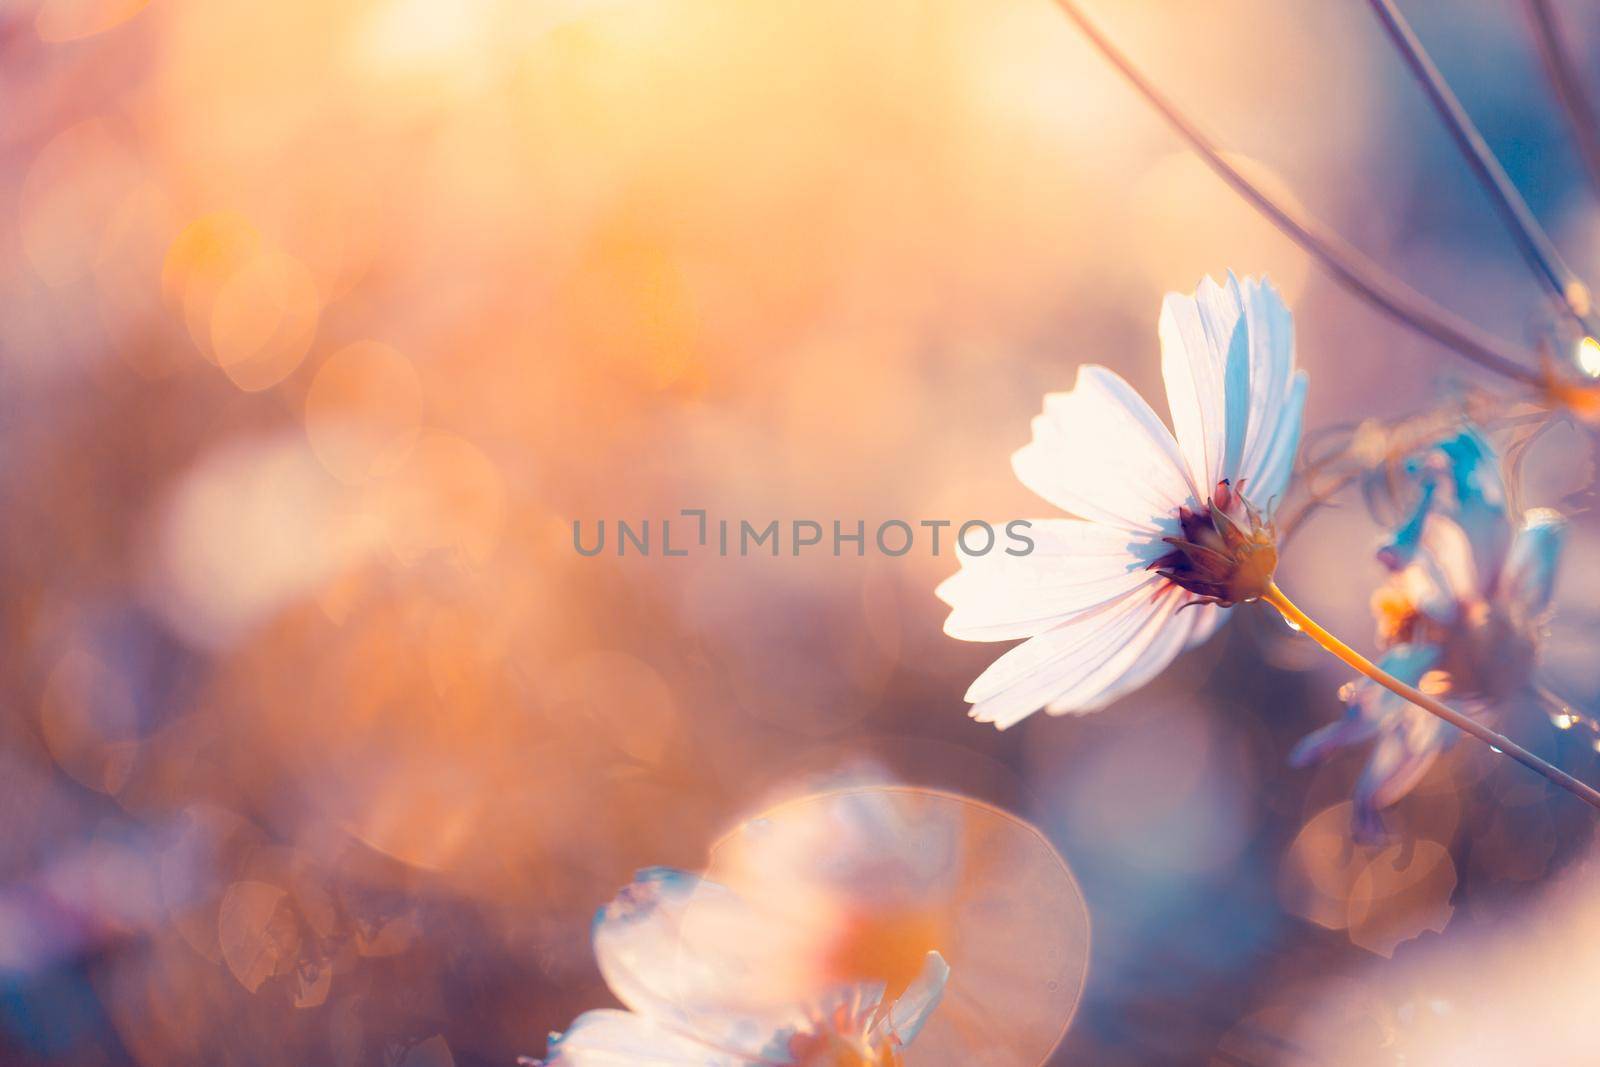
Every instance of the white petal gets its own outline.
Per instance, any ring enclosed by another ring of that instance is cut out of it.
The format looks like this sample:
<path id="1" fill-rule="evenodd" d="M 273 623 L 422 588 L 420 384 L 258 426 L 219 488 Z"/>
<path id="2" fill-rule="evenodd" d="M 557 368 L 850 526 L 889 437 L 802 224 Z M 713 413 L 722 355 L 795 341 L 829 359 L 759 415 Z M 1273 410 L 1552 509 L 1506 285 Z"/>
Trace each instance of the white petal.
<path id="1" fill-rule="evenodd" d="M 1300 441 L 1308 381 L 1305 371 L 1298 371 L 1291 376 L 1288 390 L 1283 399 L 1265 412 L 1263 417 L 1274 420 L 1268 430 L 1260 435 L 1265 447 L 1257 455 L 1248 449 L 1240 474 L 1246 480 L 1245 491 L 1248 498 L 1266 512 L 1282 499 L 1288 487 Z"/>
<path id="2" fill-rule="evenodd" d="M 911 1044 L 939 1004 L 950 977 L 950 967 L 938 952 L 930 951 L 918 976 L 891 1007 L 888 1016 L 888 1025 L 897 1045 L 903 1048 Z"/>
<path id="3" fill-rule="evenodd" d="M 1448 623 L 1454 620 L 1457 605 L 1474 603 L 1485 596 L 1488 584 L 1479 574 L 1472 543 L 1466 531 L 1450 517 L 1436 512 L 1427 516 L 1422 532 L 1419 551 L 1411 566 L 1424 570 L 1428 582 L 1418 588 L 1428 590 L 1428 598 L 1418 600 L 1420 606 L 1440 621 Z"/>
<path id="4" fill-rule="evenodd" d="M 1046 396 L 1044 413 L 1033 420 L 1033 441 L 1013 455 L 1013 467 L 1021 481 L 1047 501 L 1083 518 L 1135 531 L 1152 531 L 1175 514 L 1177 507 L 1194 497 L 1175 440 L 1150 407 L 1121 377 L 1101 366 L 1081 366 L 1073 391 Z"/>
<path id="5" fill-rule="evenodd" d="M 1080 614 L 1010 649 L 988 667 L 969 687 L 965 695 L 967 701 L 977 703 L 1010 689 L 1040 669 L 1048 667 L 1069 653 L 1074 652 L 1105 635 L 1132 628 L 1155 609 L 1155 597 L 1147 591 L 1140 590 Z"/>
<path id="6" fill-rule="evenodd" d="M 719 1052 L 673 1032 L 637 1014 L 614 1010 L 595 1010 L 581 1015 L 564 1034 L 552 1036 L 546 1062 L 551 1067 L 744 1067 L 754 1061 Z"/>
<path id="7" fill-rule="evenodd" d="M 1206 277 L 1193 295 L 1168 294 L 1164 300 L 1158 328 L 1162 352 L 1162 370 L 1175 434 L 1193 483 L 1206 497 L 1221 478 L 1236 477 L 1245 445 L 1249 419 L 1250 362 L 1249 339 L 1239 284 L 1230 272 L 1225 287 Z"/>
<path id="8" fill-rule="evenodd" d="M 1001 730 L 1073 692 L 1107 662 L 1108 657 L 1119 657 L 1131 641 L 1144 641 L 1135 654 L 1151 642 L 1163 621 L 1169 621 L 1179 602 L 1170 592 L 1182 592 L 1169 585 L 1155 595 L 1144 588 L 1102 608 L 1083 613 L 1007 652 L 975 681 L 965 697 L 975 704 L 969 713 L 980 722 L 994 722 Z"/>
<path id="9" fill-rule="evenodd" d="M 659 1008 L 673 1000 L 678 962 L 679 932 L 684 912 L 702 883 L 695 875 L 662 867 L 638 871 L 635 880 L 596 914 L 592 936 L 597 963 L 611 990 L 627 1007 L 644 1014 L 672 1015 L 672 1010 Z"/>
<path id="10" fill-rule="evenodd" d="M 1424 614 L 1436 622 L 1446 625 L 1454 623 L 1458 615 L 1460 604 L 1453 589 L 1453 582 L 1431 553 L 1421 552 L 1398 574 L 1398 583 L 1406 598 Z"/>
<path id="11" fill-rule="evenodd" d="M 1098 711 L 1146 684 L 1169 665 L 1189 644 L 1202 608 L 1215 606 L 1183 607 L 1190 599 L 1187 593 L 1173 589 L 1163 593 L 1162 601 L 1171 607 L 1169 612 L 1155 616 L 1119 649 L 1081 679 L 1078 684 L 1052 701 L 1046 708 L 1051 715 Z"/>
<path id="12" fill-rule="evenodd" d="M 724 887 L 678 870 L 654 868 L 640 871 L 633 882 L 597 915 L 592 936 L 596 960 L 609 988 L 628 1008 L 675 1032 L 691 1036 L 708 1046 L 754 1058 L 778 1030 L 793 1025 L 795 1006 L 762 997 L 768 988 L 760 980 L 773 955 L 769 948 L 779 935 L 770 918 Z M 685 921 L 692 911 L 697 935 L 690 937 Z"/>
<path id="13" fill-rule="evenodd" d="M 980 557 L 960 552 L 961 571 L 941 584 L 935 592 L 953 609 L 944 626 L 946 634 L 964 640 L 1006 640 L 1030 635 L 1161 579 L 1147 570 L 1147 564 L 1170 547 L 1147 534 L 1133 534 L 1121 528 L 1077 520 L 1034 520 L 1029 533 L 1035 548 L 1026 556 L 1011 556 L 999 547 Z"/>
<path id="14" fill-rule="evenodd" d="M 1269 282 L 1252 279 L 1239 280 L 1230 272 L 1224 286 L 1205 278 L 1193 296 L 1169 294 L 1164 302 L 1160 328 L 1164 378 L 1177 439 L 1195 483 L 1206 496 L 1220 479 L 1245 480 L 1245 493 L 1263 508 L 1285 491 L 1299 442 L 1306 384 L 1304 375 L 1294 372 L 1293 327 L 1291 314 Z"/>
<path id="15" fill-rule="evenodd" d="M 1238 286 L 1243 301 L 1246 327 L 1249 335 L 1250 391 L 1247 435 L 1238 473 L 1240 477 L 1259 479 L 1283 463 L 1285 480 L 1299 439 L 1299 414 L 1294 399 L 1297 378 L 1304 378 L 1294 373 L 1293 317 L 1274 287 L 1264 279 L 1245 278 Z M 1271 495 L 1282 492 L 1282 483 L 1271 493 L 1255 490 L 1263 505 Z M 1303 404 L 1304 380 L 1298 383 Z M 1288 453 L 1279 459 L 1272 458 L 1283 452 Z M 1292 431 L 1286 428 L 1292 420 Z"/>

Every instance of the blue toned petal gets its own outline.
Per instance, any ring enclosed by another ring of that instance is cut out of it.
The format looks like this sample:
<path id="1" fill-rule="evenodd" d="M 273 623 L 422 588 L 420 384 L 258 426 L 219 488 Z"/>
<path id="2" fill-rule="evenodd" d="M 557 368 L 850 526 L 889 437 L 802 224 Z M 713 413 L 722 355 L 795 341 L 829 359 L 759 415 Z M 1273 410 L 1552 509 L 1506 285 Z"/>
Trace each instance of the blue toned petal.
<path id="1" fill-rule="evenodd" d="M 1223 478 L 1244 479 L 1257 504 L 1265 508 L 1274 492 L 1282 492 L 1278 474 L 1288 468 L 1298 441 L 1300 407 L 1295 392 L 1304 388 L 1294 371 L 1292 317 L 1274 288 L 1266 280 L 1239 279 L 1230 272 L 1221 286 L 1209 277 L 1202 280 L 1192 295 L 1171 293 L 1164 299 L 1158 327 L 1162 351 L 1162 372 L 1175 434 L 1191 480 L 1202 498 Z"/>
<path id="2" fill-rule="evenodd" d="M 1412 715 L 1419 715 L 1433 723 L 1437 720 L 1374 683 L 1362 679 L 1355 687 L 1343 719 L 1315 731 L 1300 741 L 1291 752 L 1289 761 L 1293 766 L 1302 767 L 1323 761 L 1337 751 L 1376 739 L 1373 760 L 1386 766 L 1394 759 L 1393 742 L 1404 748 L 1409 744 L 1425 747 L 1427 724 L 1412 722 Z M 1419 644 L 1396 645 L 1381 658 L 1380 665 L 1387 673 L 1413 686 L 1438 662 L 1441 652 L 1435 645 Z M 1382 766 L 1369 791 L 1375 792 L 1388 772 Z"/>
<path id="3" fill-rule="evenodd" d="M 1440 722 L 1435 717 L 1381 686 L 1364 680 L 1358 692 L 1362 714 L 1376 725 L 1380 733 L 1380 744 L 1385 735 L 1400 734 L 1403 738 L 1413 736 L 1416 724 Z M 1380 659 L 1379 666 L 1394 678 L 1414 687 L 1419 685 L 1424 675 L 1435 667 L 1443 657 L 1443 650 L 1438 646 L 1425 643 L 1412 643 L 1395 646 Z"/>
<path id="4" fill-rule="evenodd" d="M 1222 478 L 1236 475 L 1223 469 L 1228 455 L 1238 456 L 1246 410 L 1229 411 L 1230 385 L 1229 365 L 1249 367 L 1240 357 L 1248 356 L 1248 337 L 1242 317 L 1242 303 L 1236 280 L 1230 277 L 1225 287 L 1206 276 L 1193 294 L 1168 293 L 1163 301 L 1158 327 L 1162 356 L 1162 371 L 1175 437 L 1186 464 L 1191 482 L 1199 494 L 1204 495 Z M 1236 440 L 1233 448 L 1228 445 L 1231 432 Z"/>
<path id="5" fill-rule="evenodd" d="M 1424 475 L 1417 504 L 1412 513 L 1377 550 L 1377 559 L 1390 570 L 1398 570 L 1409 564 L 1414 558 L 1420 544 L 1423 528 L 1433 507 L 1438 485 L 1433 479 Z"/>
<path id="6" fill-rule="evenodd" d="M 1238 283 L 1249 333 L 1250 355 L 1250 402 L 1249 429 L 1240 474 L 1246 481 L 1246 492 L 1257 506 L 1270 512 L 1275 500 L 1284 494 L 1299 444 L 1307 382 L 1305 373 L 1294 369 L 1293 321 L 1291 313 L 1272 284 L 1266 279 L 1245 278 Z"/>
<path id="7" fill-rule="evenodd" d="M 1492 587 L 1503 565 L 1510 538 L 1506 509 L 1506 496 L 1499 456 L 1479 430 L 1469 427 L 1454 437 L 1441 442 L 1437 449 L 1447 460 L 1454 501 L 1449 514 L 1465 532 L 1471 545 L 1474 562 L 1484 590 Z"/>
<path id="8" fill-rule="evenodd" d="M 1359 704 L 1352 704 L 1347 708 L 1343 718 L 1316 730 L 1299 741 L 1289 754 L 1288 763 L 1295 768 L 1303 768 L 1322 762 L 1339 750 L 1370 740 L 1377 732 L 1377 723 L 1365 716 Z"/>
<path id="9" fill-rule="evenodd" d="M 1432 766 L 1454 732 L 1454 728 L 1431 715 L 1406 703 L 1395 697 L 1397 722 L 1384 732 L 1374 747 L 1368 763 L 1356 785 L 1353 798 L 1358 835 L 1370 839 L 1382 830 L 1378 812 L 1396 803 L 1411 791 Z"/>
<path id="10" fill-rule="evenodd" d="M 1541 616 L 1549 607 L 1554 592 L 1556 577 L 1567 531 L 1567 520 L 1559 513 L 1550 509 L 1535 509 L 1527 513 L 1511 547 L 1502 581 L 1504 596 L 1509 603 L 1529 617 Z"/>
<path id="11" fill-rule="evenodd" d="M 1281 501 L 1290 481 L 1301 438 L 1305 403 L 1310 380 L 1305 371 L 1295 371 L 1291 377 L 1288 391 L 1282 403 L 1275 408 L 1278 415 L 1276 425 L 1271 428 L 1266 450 L 1257 466 L 1252 466 L 1247 458 L 1245 482 L 1248 495 L 1269 516 Z"/>
<path id="12" fill-rule="evenodd" d="M 1323 761 L 1339 749 L 1369 741 L 1391 724 L 1397 711 L 1408 705 L 1375 683 L 1363 679 L 1353 684 L 1343 718 L 1311 733 L 1301 740 L 1290 753 L 1289 761 L 1292 766 L 1303 767 Z M 1386 672 L 1404 682 L 1414 685 L 1439 660 L 1440 650 L 1435 646 L 1419 643 L 1396 645 L 1380 659 L 1379 664 Z"/>
<path id="13" fill-rule="evenodd" d="M 1441 652 L 1437 646 L 1424 643 L 1412 643 L 1394 646 L 1380 658 L 1379 665 L 1384 671 L 1409 685 L 1416 685 L 1426 673 L 1434 667 L 1440 658 Z M 1404 706 L 1411 706 L 1372 683 L 1365 683 L 1372 693 L 1397 701 Z M 1380 718 L 1388 718 L 1379 701 L 1369 701 L 1370 714 Z"/>
<path id="14" fill-rule="evenodd" d="M 1481 432 L 1469 426 L 1454 437 L 1440 442 L 1438 448 L 1447 457 L 1459 515 L 1476 513 L 1486 517 L 1492 515 L 1504 521 L 1506 497 L 1499 456 Z"/>
<path id="15" fill-rule="evenodd" d="M 1440 720 L 1376 684 L 1362 682 L 1349 711 L 1367 725 L 1366 736 L 1376 738 L 1367 763 L 1353 791 L 1354 831 L 1358 839 L 1372 841 L 1383 835 L 1379 812 L 1404 797 L 1423 777 L 1456 731 Z M 1380 661 L 1383 670 L 1413 687 L 1440 660 L 1441 650 L 1431 644 L 1410 644 L 1393 647 Z"/>
<path id="16" fill-rule="evenodd" d="M 1378 559 L 1392 570 L 1403 569 L 1428 551 L 1433 529 L 1445 519 L 1461 530 L 1466 542 L 1468 567 L 1456 569 L 1472 576 L 1471 588 L 1463 587 L 1461 592 L 1482 596 L 1492 587 L 1504 562 L 1510 536 L 1505 513 L 1505 489 L 1498 455 L 1480 431 L 1470 427 L 1444 439 L 1406 468 L 1409 475 L 1417 480 L 1420 489 L 1416 506 L 1378 551 Z"/>

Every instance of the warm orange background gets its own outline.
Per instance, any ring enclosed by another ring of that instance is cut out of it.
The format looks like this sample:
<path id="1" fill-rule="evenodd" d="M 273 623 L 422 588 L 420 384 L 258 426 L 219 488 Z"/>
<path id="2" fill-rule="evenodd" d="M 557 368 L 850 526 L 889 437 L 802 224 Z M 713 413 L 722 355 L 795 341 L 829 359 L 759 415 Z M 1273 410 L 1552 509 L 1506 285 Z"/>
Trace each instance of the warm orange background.
<path id="1" fill-rule="evenodd" d="M 971 793 L 1045 827 L 1084 885 L 1097 937 L 1086 1000 L 1059 1063 L 1256 1062 L 1339 983 L 1364 983 L 1372 958 L 1424 929 L 1488 922 L 1517 905 L 1588 833 L 1574 811 L 1462 752 L 1406 810 L 1420 850 L 1404 857 L 1350 853 L 1333 813 L 1358 765 L 1292 773 L 1281 761 L 1293 739 L 1336 714 L 1340 675 L 1255 612 L 1122 706 L 1083 722 L 1035 719 L 1004 736 L 965 720 L 961 691 L 998 650 L 949 641 L 932 591 L 951 558 L 579 558 L 570 524 L 709 509 L 715 518 L 865 520 L 1049 515 L 1008 473 L 1041 397 L 1093 359 L 1159 397 L 1154 322 L 1162 293 L 1227 269 L 1271 275 L 1295 310 L 1312 427 L 1415 411 L 1478 376 L 1341 292 L 1192 158 L 1043 0 L 153 0 L 12 0 L 0 8 L 0 476 L 4 494 L 0 897 L 0 1060 L 50 1064 L 504 1064 L 606 997 L 587 948 L 587 916 L 642 864 L 700 865 L 721 830 L 798 785 L 884 775 Z M 1360 4 L 1100 2 L 1100 21 L 1247 166 L 1443 302 L 1518 341 L 1541 329 L 1539 294 Z M 1595 279 L 1600 222 L 1512 5 L 1414 6 L 1418 27 L 1574 264 Z M 1299 601 L 1364 643 L 1376 528 L 1354 498 L 1297 540 L 1284 569 Z M 1552 659 L 1592 698 L 1593 567 L 1570 567 Z M 1528 503 L 1556 503 L 1590 481 L 1588 443 L 1559 430 L 1531 466 Z M 1567 4 L 1579 54 L 1600 48 L 1600 22 Z M 296 969 L 315 945 L 341 953 L 330 982 Z M 1571 558 L 1600 548 L 1580 516 Z M 1516 803 L 1484 824 L 1476 796 Z"/>

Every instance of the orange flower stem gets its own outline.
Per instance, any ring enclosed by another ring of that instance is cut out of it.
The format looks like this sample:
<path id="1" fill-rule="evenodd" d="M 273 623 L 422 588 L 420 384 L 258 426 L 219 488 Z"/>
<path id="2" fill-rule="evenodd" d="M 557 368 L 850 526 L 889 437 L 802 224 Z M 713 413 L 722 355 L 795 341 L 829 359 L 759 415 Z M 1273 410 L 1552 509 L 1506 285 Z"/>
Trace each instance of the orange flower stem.
<path id="1" fill-rule="evenodd" d="M 1294 628 L 1304 633 L 1351 668 L 1395 694 L 1482 741 L 1498 752 L 1505 754 L 1596 808 L 1600 810 L 1600 792 L 1556 767 L 1502 735 L 1432 697 L 1392 676 L 1318 624 L 1293 603 L 1274 583 L 1269 583 L 1267 590 L 1260 598 L 1277 609 Z"/>

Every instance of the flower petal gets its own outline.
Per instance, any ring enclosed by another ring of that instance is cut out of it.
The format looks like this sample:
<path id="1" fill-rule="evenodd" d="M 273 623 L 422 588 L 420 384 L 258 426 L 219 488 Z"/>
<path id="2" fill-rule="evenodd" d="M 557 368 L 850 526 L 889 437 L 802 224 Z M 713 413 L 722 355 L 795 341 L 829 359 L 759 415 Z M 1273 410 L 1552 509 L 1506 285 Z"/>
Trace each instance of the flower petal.
<path id="1" fill-rule="evenodd" d="M 700 879 L 688 873 L 667 868 L 652 868 L 639 871 L 634 881 L 596 914 L 592 935 L 596 958 L 600 969 L 613 993 L 628 1007 L 641 1014 L 656 1014 L 653 1010 L 672 997 L 683 912 L 701 885 Z M 671 1009 L 661 1014 L 670 1017 L 676 1013 Z"/>
<path id="2" fill-rule="evenodd" d="M 937 951 L 929 951 L 922 970 L 890 1008 L 887 1018 L 890 1031 L 896 1045 L 902 1048 L 911 1044 L 939 1004 L 950 976 L 950 967 Z"/>
<path id="3" fill-rule="evenodd" d="M 1322 761 L 1339 749 L 1374 739 L 1374 744 L 1354 792 L 1354 825 L 1358 838 L 1372 840 L 1383 830 L 1378 812 L 1402 799 L 1423 777 L 1455 732 L 1443 721 L 1372 682 L 1364 680 L 1357 685 L 1343 719 L 1313 732 L 1295 746 L 1288 761 L 1297 768 Z M 1441 659 L 1441 650 L 1432 644 L 1414 643 L 1393 646 L 1379 663 L 1387 673 L 1413 686 Z"/>
<path id="4" fill-rule="evenodd" d="M 1071 691 L 1051 702 L 1046 709 L 1051 714 L 1082 713 L 1099 710 L 1148 683 L 1188 647 L 1195 644 L 1195 631 L 1204 624 L 1212 631 L 1226 616 L 1224 610 L 1213 605 L 1184 606 L 1188 597 L 1180 596 L 1173 617 L 1151 622 L 1152 630 L 1142 631 L 1123 649 Z M 1215 618 L 1205 615 L 1201 612 L 1215 612 Z"/>
<path id="5" fill-rule="evenodd" d="M 1237 477 L 1247 434 L 1250 402 L 1249 333 L 1243 313 L 1243 298 L 1236 278 L 1230 273 L 1225 287 L 1206 277 L 1192 295 L 1169 293 L 1163 301 L 1158 330 L 1162 353 L 1162 370 L 1175 434 L 1193 483 L 1207 496 L 1221 478 Z"/>
<path id="6" fill-rule="evenodd" d="M 1485 597 L 1487 588 L 1479 572 L 1473 547 L 1466 531 L 1451 518 L 1437 512 L 1428 516 L 1424 524 L 1418 553 L 1401 577 L 1418 608 L 1435 620 L 1448 625 L 1457 617 L 1461 605 L 1476 603 Z"/>
<path id="7" fill-rule="evenodd" d="M 1300 740 L 1289 753 L 1288 762 L 1292 767 L 1303 768 L 1321 763 L 1341 749 L 1370 740 L 1377 734 L 1378 724 L 1360 713 L 1357 708 L 1351 707 L 1339 720 L 1319 728 Z"/>
<path id="8" fill-rule="evenodd" d="M 1498 456 L 1480 432 L 1470 426 L 1431 446 L 1424 454 L 1407 462 L 1407 471 L 1420 485 L 1413 511 L 1378 552 L 1378 559 L 1393 570 L 1410 563 L 1419 551 L 1430 549 L 1429 539 L 1447 538 L 1444 545 L 1432 547 L 1461 600 L 1484 598 L 1493 589 L 1504 564 L 1510 537 L 1505 511 L 1505 489 Z M 1460 532 L 1441 534 L 1436 528 L 1441 522 L 1455 526 Z"/>
<path id="9" fill-rule="evenodd" d="M 755 1061 L 716 1051 L 661 1026 L 642 1016 L 629 1012 L 606 1009 L 586 1012 L 575 1020 L 565 1033 L 551 1036 L 546 1060 L 541 1061 L 549 1067 L 745 1067 Z"/>
<path id="10" fill-rule="evenodd" d="M 1440 442 L 1436 449 L 1448 468 L 1452 499 L 1447 513 L 1458 523 L 1469 541 L 1480 584 L 1479 591 L 1485 594 L 1496 582 L 1503 566 L 1511 535 L 1506 512 L 1506 492 L 1499 456 L 1481 432 L 1470 426 L 1453 437 Z"/>
<path id="11" fill-rule="evenodd" d="M 1270 434 L 1262 434 L 1265 444 L 1259 458 L 1247 453 L 1242 469 L 1246 494 L 1265 512 L 1271 512 L 1287 491 L 1300 443 L 1308 382 L 1306 372 L 1298 371 L 1292 375 L 1287 392 L 1281 404 L 1267 414 L 1274 419 Z"/>
<path id="12" fill-rule="evenodd" d="M 1292 315 L 1269 281 L 1247 278 L 1241 281 L 1230 272 L 1223 286 L 1204 278 L 1193 295 L 1169 294 L 1164 301 L 1160 324 L 1163 375 L 1176 436 L 1192 480 L 1207 494 L 1220 479 L 1244 480 L 1251 499 L 1264 508 L 1285 491 L 1299 443 L 1306 386 L 1305 374 L 1294 372 Z"/>
<path id="13" fill-rule="evenodd" d="M 1265 279 L 1245 278 L 1239 285 L 1249 337 L 1250 393 L 1247 437 L 1241 459 L 1240 476 L 1248 480 L 1247 490 L 1262 508 L 1284 492 L 1298 447 L 1307 381 L 1305 374 L 1294 370 L 1293 316 L 1274 287 Z"/>
<path id="14" fill-rule="evenodd" d="M 1106 634 L 1137 627 L 1137 622 L 1155 610 L 1155 598 L 1151 593 L 1141 590 L 1080 614 L 1009 650 L 993 663 L 970 685 L 964 697 L 970 702 L 980 702 L 1011 688 L 1040 669 L 1050 667 L 1066 655 L 1076 651 Z"/>
<path id="15" fill-rule="evenodd" d="M 776 1032 L 795 1024 L 795 1005 L 764 999 L 758 973 L 774 953 L 767 950 L 782 933 L 772 928 L 772 920 L 723 887 L 679 870 L 654 868 L 644 870 L 597 914 L 592 937 L 597 964 L 611 991 L 629 1008 L 656 1024 L 690 1036 L 711 1047 L 755 1058 Z M 684 921 L 692 908 L 700 936 L 688 937 Z"/>
<path id="16" fill-rule="evenodd" d="M 1048 704 L 1054 713 L 1090 709 L 1071 703 L 1079 692 L 1091 699 L 1105 689 L 1153 643 L 1162 626 L 1170 622 L 1187 595 L 1175 586 L 1166 585 L 1153 592 L 1143 588 L 1101 608 L 1077 616 L 1007 652 L 975 681 L 967 693 L 972 717 L 1004 729 Z"/>
<path id="17" fill-rule="evenodd" d="M 960 552 L 962 570 L 939 586 L 935 593 L 953 609 L 943 628 L 948 635 L 964 640 L 1004 640 L 1028 636 L 1161 579 L 1145 569 L 1148 563 L 1170 547 L 1146 535 L 1136 535 L 1118 527 L 1070 519 L 1034 520 L 1030 532 L 1035 547 L 1027 556 L 1012 556 L 996 549 L 980 557 Z"/>
<path id="18" fill-rule="evenodd" d="M 1543 614 L 1548 608 L 1553 597 L 1556 575 L 1565 541 L 1567 522 L 1561 514 L 1551 509 L 1540 508 L 1527 512 L 1512 544 L 1502 579 L 1506 597 L 1525 617 L 1534 618 Z"/>
<path id="19" fill-rule="evenodd" d="M 1376 813 L 1404 798 L 1424 777 L 1444 748 L 1446 723 L 1424 712 L 1413 710 L 1415 720 L 1402 729 L 1388 729 L 1380 736 L 1356 785 L 1353 798 L 1359 825 L 1376 824 Z"/>
<path id="20" fill-rule="evenodd" d="M 1398 571 L 1410 564 L 1415 558 L 1421 546 L 1422 533 L 1434 507 L 1434 501 L 1439 491 L 1437 480 L 1423 473 L 1417 499 L 1409 516 L 1397 526 L 1380 546 L 1376 553 L 1377 560 L 1390 570 Z"/>
<path id="21" fill-rule="evenodd" d="M 1058 507 L 1083 518 L 1133 531 L 1153 532 L 1170 522 L 1180 505 L 1194 498 L 1194 488 L 1187 478 L 1176 441 L 1146 402 L 1118 375 L 1102 366 L 1082 365 L 1073 390 L 1046 396 L 1044 413 L 1033 420 L 1033 441 L 1013 454 L 1013 467 L 1020 480 L 1031 490 Z"/>

